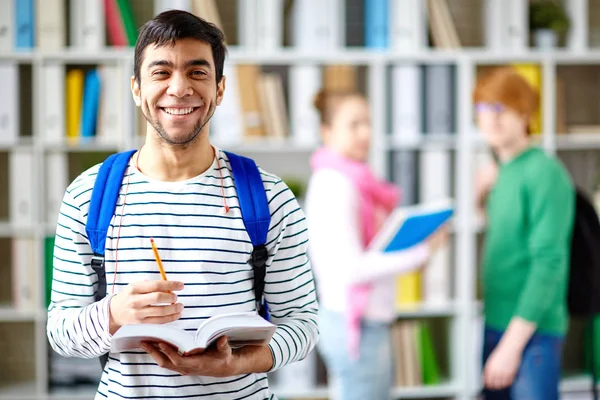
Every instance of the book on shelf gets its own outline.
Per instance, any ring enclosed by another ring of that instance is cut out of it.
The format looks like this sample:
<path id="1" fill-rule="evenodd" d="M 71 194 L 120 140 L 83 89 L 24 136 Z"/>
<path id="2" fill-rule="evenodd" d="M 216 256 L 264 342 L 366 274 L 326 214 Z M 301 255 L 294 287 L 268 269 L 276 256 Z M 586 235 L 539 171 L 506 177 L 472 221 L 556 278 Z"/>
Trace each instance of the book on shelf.
<path id="1" fill-rule="evenodd" d="M 202 322 L 194 333 L 165 324 L 132 324 L 121 327 L 114 335 L 111 342 L 111 352 L 122 352 L 128 350 L 141 348 L 141 343 L 145 341 L 154 342 L 165 342 L 175 347 L 180 355 L 189 355 L 208 348 L 222 336 L 226 336 L 231 347 L 240 347 L 250 345 L 265 345 L 269 343 L 276 329 L 275 325 L 267 321 L 254 312 L 244 312 L 242 313 L 230 313 L 213 316 Z"/>

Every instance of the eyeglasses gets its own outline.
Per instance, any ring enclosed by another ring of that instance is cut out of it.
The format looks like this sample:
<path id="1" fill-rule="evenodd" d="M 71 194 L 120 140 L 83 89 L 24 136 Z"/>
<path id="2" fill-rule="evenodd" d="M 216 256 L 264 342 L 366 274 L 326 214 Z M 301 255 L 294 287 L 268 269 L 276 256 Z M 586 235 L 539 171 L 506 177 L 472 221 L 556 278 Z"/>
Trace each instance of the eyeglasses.
<path id="1" fill-rule="evenodd" d="M 475 105 L 475 111 L 478 112 L 482 112 L 486 111 L 490 112 L 501 113 L 505 110 L 505 106 L 501 103 L 498 102 L 494 103 L 481 102 L 476 104 Z"/>

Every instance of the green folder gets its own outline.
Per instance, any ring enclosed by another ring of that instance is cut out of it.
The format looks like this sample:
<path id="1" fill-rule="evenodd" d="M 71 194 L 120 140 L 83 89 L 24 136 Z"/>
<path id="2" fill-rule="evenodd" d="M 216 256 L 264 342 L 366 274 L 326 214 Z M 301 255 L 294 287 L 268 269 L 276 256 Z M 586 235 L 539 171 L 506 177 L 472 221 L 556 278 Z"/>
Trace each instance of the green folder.
<path id="1" fill-rule="evenodd" d="M 419 357 L 421 367 L 422 381 L 424 385 L 434 385 L 439 384 L 441 380 L 439 367 L 432 340 L 430 327 L 426 323 L 420 322 L 417 334 Z"/>
<path id="2" fill-rule="evenodd" d="M 135 22 L 132 9 L 129 0 L 117 0 L 117 4 L 120 12 L 128 42 L 129 46 L 135 46 L 137 39 L 138 33 Z"/>
<path id="3" fill-rule="evenodd" d="M 55 237 L 53 236 L 47 236 L 44 241 L 44 260 L 45 264 L 44 268 L 45 274 L 45 295 L 46 307 L 48 307 L 50 303 L 52 286 L 53 264 L 53 257 Z"/>

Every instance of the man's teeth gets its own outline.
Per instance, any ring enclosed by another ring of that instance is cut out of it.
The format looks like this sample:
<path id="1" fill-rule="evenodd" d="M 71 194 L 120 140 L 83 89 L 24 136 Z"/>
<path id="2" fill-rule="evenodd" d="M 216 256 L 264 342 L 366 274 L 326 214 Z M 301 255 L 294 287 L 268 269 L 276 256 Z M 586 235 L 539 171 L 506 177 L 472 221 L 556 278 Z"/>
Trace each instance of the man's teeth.
<path id="1" fill-rule="evenodd" d="M 183 115 L 191 113 L 195 109 L 192 107 L 188 107 L 190 108 L 164 108 L 165 111 L 170 114 L 177 115 Z"/>

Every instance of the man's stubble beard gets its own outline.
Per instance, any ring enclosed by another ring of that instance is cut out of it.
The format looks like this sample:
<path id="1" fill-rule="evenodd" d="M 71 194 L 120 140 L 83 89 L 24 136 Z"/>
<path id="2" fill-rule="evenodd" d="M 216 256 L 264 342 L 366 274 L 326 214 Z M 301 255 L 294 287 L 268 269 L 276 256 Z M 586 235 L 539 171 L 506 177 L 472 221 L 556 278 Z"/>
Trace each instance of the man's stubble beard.
<path id="1" fill-rule="evenodd" d="M 196 123 L 191 131 L 181 140 L 177 141 L 172 139 L 168 134 L 158 119 L 154 121 L 150 118 L 150 114 L 146 103 L 142 103 L 141 111 L 147 122 L 151 125 L 166 144 L 174 146 L 186 147 L 196 141 L 205 126 L 211 119 L 217 107 L 213 103 L 206 118 L 204 120 L 200 120 Z M 162 110 L 158 110 L 158 112 L 162 112 Z"/>

